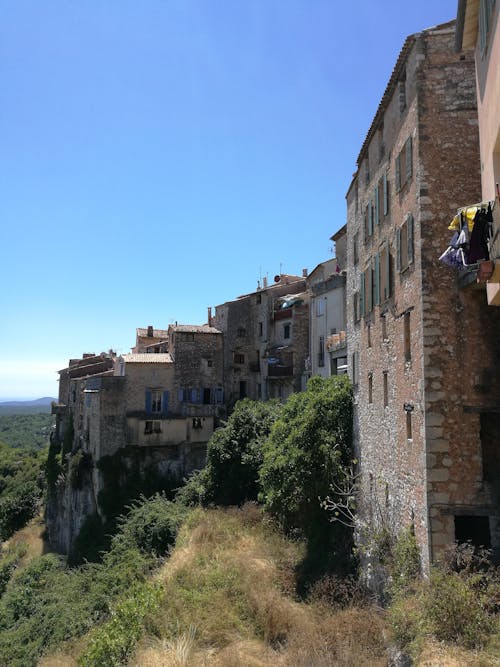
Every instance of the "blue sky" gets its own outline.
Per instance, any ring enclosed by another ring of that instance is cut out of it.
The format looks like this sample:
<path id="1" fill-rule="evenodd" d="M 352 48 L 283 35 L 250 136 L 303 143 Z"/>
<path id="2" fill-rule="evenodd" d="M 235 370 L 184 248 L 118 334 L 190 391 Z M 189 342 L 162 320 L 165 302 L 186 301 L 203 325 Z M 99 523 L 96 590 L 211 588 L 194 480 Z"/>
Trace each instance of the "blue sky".
<path id="1" fill-rule="evenodd" d="M 60 0 L 0 0 L 0 244 L 1 252 L 0 315 L 0 400 L 57 394 L 57 372 L 69 358 L 112 348 L 126 353 L 134 343 L 136 326 L 167 328 L 171 322 L 204 324 L 207 308 L 255 289 L 259 276 L 302 272 L 331 257 L 330 236 L 345 223 L 345 194 L 355 168 L 357 156 L 406 35 L 456 17 L 456 0 L 401 2 L 395 0 L 343 3 L 332 0 Z"/>

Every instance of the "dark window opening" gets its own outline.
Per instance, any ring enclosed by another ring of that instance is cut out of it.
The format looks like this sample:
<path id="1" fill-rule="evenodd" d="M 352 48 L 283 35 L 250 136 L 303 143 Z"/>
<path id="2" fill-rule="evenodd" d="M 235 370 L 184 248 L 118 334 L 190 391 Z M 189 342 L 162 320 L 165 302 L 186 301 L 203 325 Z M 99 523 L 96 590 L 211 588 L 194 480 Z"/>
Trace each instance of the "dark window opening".
<path id="1" fill-rule="evenodd" d="M 478 547 L 482 546 L 488 550 L 491 546 L 491 536 L 488 516 L 455 516 L 455 538 L 456 542 L 461 543 L 470 542 L 473 546 Z"/>
<path id="2" fill-rule="evenodd" d="M 408 440 L 412 440 L 412 412 L 407 410 L 406 415 L 406 436 Z"/>
<path id="3" fill-rule="evenodd" d="M 373 400 L 373 378 L 372 374 L 368 374 L 368 403 L 372 404 Z"/>
<path id="4" fill-rule="evenodd" d="M 388 375 L 387 371 L 384 371 L 383 376 L 383 389 L 384 403 L 384 407 L 388 407 Z"/>
<path id="5" fill-rule="evenodd" d="M 194 417 L 192 421 L 193 430 L 194 429 L 201 429 L 202 427 L 202 419 L 199 417 Z"/>
<path id="6" fill-rule="evenodd" d="M 204 388 L 203 391 L 203 404 L 210 404 L 211 400 L 211 392 L 210 388 Z"/>
<path id="7" fill-rule="evenodd" d="M 247 385 L 246 381 L 240 381 L 239 386 L 239 398 L 242 399 L 246 397 L 247 395 Z"/>
<path id="8" fill-rule="evenodd" d="M 410 317 L 410 312 L 406 312 L 404 315 L 404 355 L 405 361 L 411 361 L 411 340 Z"/>

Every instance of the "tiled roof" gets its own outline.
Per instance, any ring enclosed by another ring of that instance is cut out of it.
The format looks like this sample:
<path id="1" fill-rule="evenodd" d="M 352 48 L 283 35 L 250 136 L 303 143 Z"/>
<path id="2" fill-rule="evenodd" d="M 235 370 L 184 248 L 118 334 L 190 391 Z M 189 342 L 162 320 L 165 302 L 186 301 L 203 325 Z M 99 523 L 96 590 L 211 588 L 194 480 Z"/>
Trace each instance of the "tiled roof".
<path id="1" fill-rule="evenodd" d="M 173 359 L 169 353 L 131 353 L 129 354 L 122 355 L 123 360 L 127 363 L 173 363 Z"/>
<path id="2" fill-rule="evenodd" d="M 167 338 L 168 336 L 168 330 L 158 329 L 154 328 L 153 331 L 153 337 L 156 338 Z M 148 328 L 137 328 L 136 331 L 136 335 L 142 337 L 148 337 Z"/>
<path id="3" fill-rule="evenodd" d="M 222 332 L 216 328 L 208 325 L 172 325 L 171 328 L 174 332 L 189 333 L 201 333 L 218 334 Z"/>

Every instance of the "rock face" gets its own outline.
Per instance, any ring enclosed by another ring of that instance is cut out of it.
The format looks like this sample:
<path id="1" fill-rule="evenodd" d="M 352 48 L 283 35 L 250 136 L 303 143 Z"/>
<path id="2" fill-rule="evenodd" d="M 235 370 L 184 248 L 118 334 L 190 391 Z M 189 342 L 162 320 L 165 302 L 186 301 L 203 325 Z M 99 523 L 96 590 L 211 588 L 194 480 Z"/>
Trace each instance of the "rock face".
<path id="1" fill-rule="evenodd" d="M 206 456 L 206 443 L 201 443 L 198 447 L 190 443 L 171 450 L 164 447 L 153 447 L 147 448 L 131 447 L 123 448 L 112 455 L 103 457 L 95 464 L 90 457 L 75 452 L 66 458 L 65 469 L 50 492 L 46 507 L 46 522 L 48 539 L 53 549 L 63 554 L 70 554 L 85 520 L 93 515 L 98 515 L 104 525 L 123 512 L 128 504 L 142 495 L 148 496 L 161 491 L 168 493 L 180 486 L 183 478 L 204 465 Z"/>

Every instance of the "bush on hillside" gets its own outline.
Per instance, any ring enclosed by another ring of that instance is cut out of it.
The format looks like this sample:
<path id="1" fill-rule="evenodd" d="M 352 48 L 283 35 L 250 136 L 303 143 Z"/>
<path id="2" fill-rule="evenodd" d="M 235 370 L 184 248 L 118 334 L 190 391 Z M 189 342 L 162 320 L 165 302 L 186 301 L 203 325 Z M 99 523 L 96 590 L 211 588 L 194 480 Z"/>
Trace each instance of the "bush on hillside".
<path id="1" fill-rule="evenodd" d="M 260 469 L 261 499 L 267 512 L 271 514 L 287 532 L 296 532 L 307 539 L 308 553 L 301 578 L 305 582 L 310 578 L 315 578 L 332 569 L 344 569 L 351 566 L 352 528 L 330 521 L 330 513 L 325 510 L 321 503 L 328 495 L 332 496 L 332 485 L 336 482 L 341 484 L 352 461 L 352 399 L 350 383 L 346 375 L 329 378 L 314 377 L 309 380 L 306 391 L 290 396 L 264 445 L 263 452 L 263 463 Z"/>
<path id="2" fill-rule="evenodd" d="M 243 399 L 237 403 L 234 410 L 224 425 L 213 433 L 207 445 L 207 462 L 205 468 L 192 476 L 178 494 L 179 499 L 189 504 L 200 502 L 204 504 L 231 505 L 241 505 L 248 501 L 256 500 L 259 492 L 259 470 L 263 460 L 263 446 L 269 435 L 272 426 L 281 413 L 282 405 L 275 401 L 266 402 Z"/>

